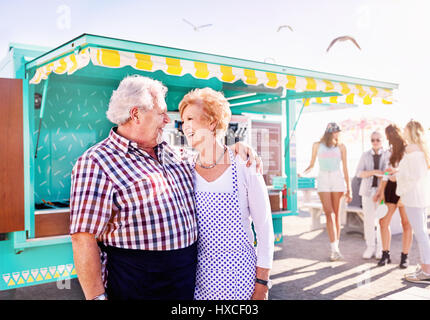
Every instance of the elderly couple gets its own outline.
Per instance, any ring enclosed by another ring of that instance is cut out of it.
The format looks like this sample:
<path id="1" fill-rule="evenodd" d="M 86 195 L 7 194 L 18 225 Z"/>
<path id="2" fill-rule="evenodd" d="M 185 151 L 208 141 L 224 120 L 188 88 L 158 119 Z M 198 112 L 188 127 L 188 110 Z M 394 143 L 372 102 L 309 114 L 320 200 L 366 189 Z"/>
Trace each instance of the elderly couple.
<path id="1" fill-rule="evenodd" d="M 274 242 L 270 205 L 265 184 L 260 171 L 260 160 L 251 149 L 239 144 L 230 150 L 220 140 L 226 131 L 231 115 L 228 101 L 222 94 L 209 88 L 192 90 L 178 105 L 188 145 L 197 151 L 196 156 L 178 152 L 162 140 L 163 127 L 170 122 L 165 101 L 166 89 L 161 82 L 140 76 L 129 76 L 122 80 L 110 99 L 107 118 L 118 126 L 113 128 L 107 138 L 89 149 L 77 160 L 72 172 L 71 195 L 71 222 L 70 231 L 77 274 L 86 299 L 205 300 L 267 299 L 270 286 L 269 275 L 273 260 Z M 254 225 L 258 245 L 255 249 L 251 221 Z"/>

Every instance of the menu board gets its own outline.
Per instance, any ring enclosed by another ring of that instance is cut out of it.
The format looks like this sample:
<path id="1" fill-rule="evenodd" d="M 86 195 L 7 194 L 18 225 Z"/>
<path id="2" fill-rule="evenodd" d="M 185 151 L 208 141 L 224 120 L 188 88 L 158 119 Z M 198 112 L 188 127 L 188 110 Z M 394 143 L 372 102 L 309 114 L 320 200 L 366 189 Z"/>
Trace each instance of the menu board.
<path id="1" fill-rule="evenodd" d="M 282 124 L 279 122 L 252 121 L 251 128 L 251 144 L 263 161 L 263 175 L 267 185 L 272 185 L 272 176 L 282 176 Z"/>

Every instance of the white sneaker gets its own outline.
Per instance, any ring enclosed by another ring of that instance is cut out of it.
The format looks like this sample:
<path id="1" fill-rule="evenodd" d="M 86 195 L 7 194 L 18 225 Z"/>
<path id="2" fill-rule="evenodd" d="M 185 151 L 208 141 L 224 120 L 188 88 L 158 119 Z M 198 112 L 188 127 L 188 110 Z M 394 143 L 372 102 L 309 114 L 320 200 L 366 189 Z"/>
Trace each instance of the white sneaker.
<path id="1" fill-rule="evenodd" d="M 338 251 L 332 251 L 330 256 L 330 260 L 333 261 L 338 261 L 343 260 L 343 258 L 342 254 Z"/>
<path id="2" fill-rule="evenodd" d="M 416 267 L 415 271 L 414 272 L 405 274 L 405 277 L 410 277 L 422 271 L 421 266 L 418 264 Z"/>
<path id="3" fill-rule="evenodd" d="M 422 271 L 420 266 L 419 265 L 414 273 L 410 273 L 405 275 L 405 280 L 410 282 L 417 283 L 426 284 L 430 284 L 430 275 L 426 274 Z"/>
<path id="4" fill-rule="evenodd" d="M 367 247 L 362 256 L 363 259 L 371 259 L 375 254 L 375 248 L 369 247 Z"/>

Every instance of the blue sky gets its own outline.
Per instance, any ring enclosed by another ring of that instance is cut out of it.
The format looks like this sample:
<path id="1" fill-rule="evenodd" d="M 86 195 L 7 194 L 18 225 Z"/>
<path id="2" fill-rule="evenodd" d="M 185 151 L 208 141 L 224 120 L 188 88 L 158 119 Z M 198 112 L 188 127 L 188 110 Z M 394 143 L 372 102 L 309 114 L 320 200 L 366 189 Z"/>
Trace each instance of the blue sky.
<path id="1" fill-rule="evenodd" d="M 306 136 L 305 146 L 319 137 L 327 122 L 370 116 L 385 117 L 402 125 L 412 117 L 420 120 L 430 128 L 428 89 L 430 83 L 427 79 L 430 73 L 430 46 L 428 33 L 430 22 L 427 15 L 430 10 L 430 1 L 422 0 L 267 0 L 263 1 L 225 0 L 176 1 L 162 0 L 132 1 L 128 0 L 116 1 L 47 0 L 39 1 L 0 1 L 0 58 L 5 55 L 10 41 L 55 47 L 83 33 L 89 33 L 230 56 L 262 61 L 269 57 L 278 64 L 390 82 L 399 82 L 398 103 L 390 107 L 374 105 L 353 110 L 304 115 L 297 129 L 297 136 Z M 342 35 L 351 35 L 359 42 L 361 50 L 346 42 L 335 45 L 329 53 L 325 51 L 332 39 Z M 197 32 L 182 21 L 183 17 L 198 25 L 210 23 L 214 25 Z M 291 25 L 295 32 L 286 29 L 276 33 L 278 25 Z M 309 134 L 308 127 L 317 128 Z"/>

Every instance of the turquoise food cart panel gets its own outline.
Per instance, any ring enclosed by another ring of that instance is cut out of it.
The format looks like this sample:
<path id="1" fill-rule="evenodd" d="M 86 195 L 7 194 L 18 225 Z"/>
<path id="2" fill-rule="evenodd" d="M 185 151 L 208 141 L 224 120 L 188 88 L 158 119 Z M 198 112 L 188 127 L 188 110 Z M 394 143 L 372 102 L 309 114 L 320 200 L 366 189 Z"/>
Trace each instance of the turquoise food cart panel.
<path id="1" fill-rule="evenodd" d="M 44 246 L 27 249 L 18 253 L 14 250 L 13 243 L 13 239 L 0 241 L 0 255 L 2 258 L 0 262 L 0 290 L 4 290 L 11 289 L 50 282 L 59 281 L 59 288 L 68 280 L 77 277 L 74 265 L 71 243 Z"/>
<path id="2" fill-rule="evenodd" d="M 44 115 L 39 130 L 39 119 L 40 109 L 35 111 L 34 125 L 35 129 L 32 133 L 33 144 L 37 149 L 37 157 L 34 161 L 35 183 L 34 188 L 35 204 L 41 204 L 43 200 L 52 202 L 68 200 L 70 193 L 70 177 L 72 169 L 78 157 L 86 150 L 100 141 L 106 138 L 112 125 L 106 118 L 107 105 L 112 91 L 111 87 L 101 86 L 87 86 L 76 83 L 68 83 L 54 78 L 50 81 L 47 93 Z M 40 133 L 38 145 L 37 140 L 40 129 Z"/>

